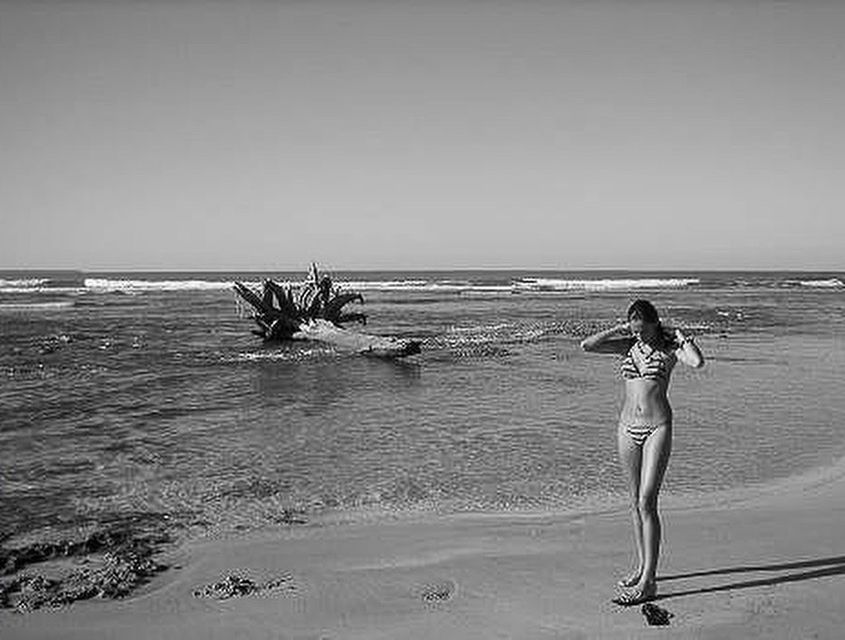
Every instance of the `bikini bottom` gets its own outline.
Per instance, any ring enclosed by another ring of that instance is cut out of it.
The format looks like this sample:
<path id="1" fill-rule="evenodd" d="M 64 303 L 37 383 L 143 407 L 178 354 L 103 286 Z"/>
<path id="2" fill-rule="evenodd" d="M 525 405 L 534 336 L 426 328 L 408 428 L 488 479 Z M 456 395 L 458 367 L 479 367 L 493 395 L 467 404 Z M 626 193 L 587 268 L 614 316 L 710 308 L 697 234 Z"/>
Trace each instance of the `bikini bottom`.
<path id="1" fill-rule="evenodd" d="M 636 445 L 641 447 L 652 433 L 661 427 L 666 426 L 670 426 L 670 423 L 664 423 L 650 424 L 641 425 L 639 424 L 625 424 L 623 427 L 625 431 L 632 439 Z"/>

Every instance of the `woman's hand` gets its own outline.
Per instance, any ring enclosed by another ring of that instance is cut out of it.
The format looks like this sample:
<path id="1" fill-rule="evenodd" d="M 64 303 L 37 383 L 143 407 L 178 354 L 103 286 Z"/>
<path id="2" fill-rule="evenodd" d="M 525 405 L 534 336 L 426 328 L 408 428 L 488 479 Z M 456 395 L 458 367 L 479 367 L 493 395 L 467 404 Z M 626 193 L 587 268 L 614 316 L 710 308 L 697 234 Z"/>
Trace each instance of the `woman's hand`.
<path id="1" fill-rule="evenodd" d="M 613 329 L 617 333 L 622 334 L 626 334 L 631 335 L 631 329 L 630 322 L 627 321 L 622 323 L 617 324 Z"/>
<path id="2" fill-rule="evenodd" d="M 678 358 L 686 364 L 695 368 L 701 368 L 704 364 L 704 359 L 699 348 L 691 338 L 686 336 L 680 329 L 675 328 L 670 331 L 674 333 L 674 338 L 677 345 L 677 350 Z"/>
<path id="3" fill-rule="evenodd" d="M 689 340 L 679 328 L 664 324 L 662 327 L 664 340 L 670 344 L 674 342 L 676 344 L 680 347 L 685 342 Z"/>

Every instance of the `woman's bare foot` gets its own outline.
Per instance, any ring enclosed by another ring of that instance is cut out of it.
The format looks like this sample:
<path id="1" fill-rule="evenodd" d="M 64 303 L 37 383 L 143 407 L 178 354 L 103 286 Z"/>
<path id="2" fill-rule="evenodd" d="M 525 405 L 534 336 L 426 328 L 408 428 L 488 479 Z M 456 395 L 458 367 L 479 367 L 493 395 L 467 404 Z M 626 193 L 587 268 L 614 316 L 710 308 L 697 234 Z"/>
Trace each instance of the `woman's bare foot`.
<path id="1" fill-rule="evenodd" d="M 656 582 L 652 580 L 644 583 L 640 583 L 629 589 L 624 590 L 616 597 L 611 601 L 622 606 L 632 606 L 644 603 L 654 599 L 657 592 L 657 587 Z"/>
<path id="2" fill-rule="evenodd" d="M 642 569 L 640 568 L 631 572 L 630 574 L 624 577 L 617 582 L 617 586 L 624 589 L 628 589 L 634 587 L 639 583 L 642 576 Z"/>

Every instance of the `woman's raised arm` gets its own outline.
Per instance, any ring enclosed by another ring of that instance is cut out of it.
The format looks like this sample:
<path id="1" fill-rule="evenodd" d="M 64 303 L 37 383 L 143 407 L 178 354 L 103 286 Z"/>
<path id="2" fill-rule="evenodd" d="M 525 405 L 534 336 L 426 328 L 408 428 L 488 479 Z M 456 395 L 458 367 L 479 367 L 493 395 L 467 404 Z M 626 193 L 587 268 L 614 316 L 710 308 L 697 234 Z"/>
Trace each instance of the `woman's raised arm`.
<path id="1" fill-rule="evenodd" d="M 621 354 L 627 352 L 630 348 L 635 340 L 630 334 L 630 324 L 626 322 L 617 325 L 606 330 L 592 335 L 584 339 L 580 344 L 581 348 L 587 352 Z M 626 333 L 629 335 L 620 335 Z"/>

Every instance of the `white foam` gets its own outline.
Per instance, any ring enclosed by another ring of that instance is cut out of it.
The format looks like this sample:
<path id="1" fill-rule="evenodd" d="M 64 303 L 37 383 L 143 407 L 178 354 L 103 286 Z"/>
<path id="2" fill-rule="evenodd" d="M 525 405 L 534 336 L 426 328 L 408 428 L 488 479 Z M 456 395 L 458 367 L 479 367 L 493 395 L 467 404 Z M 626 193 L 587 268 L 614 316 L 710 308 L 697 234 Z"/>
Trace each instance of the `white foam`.
<path id="1" fill-rule="evenodd" d="M 358 280 L 336 281 L 335 285 L 342 290 L 351 291 L 414 292 L 492 294 L 531 292 L 597 291 L 648 288 L 678 288 L 700 283 L 699 279 L 691 278 L 590 279 L 525 278 L 506 284 L 477 284 L 462 280 L 391 279 L 387 280 Z M 97 292 L 120 291 L 130 293 L 157 291 L 223 290 L 231 288 L 232 281 L 186 280 L 120 279 L 86 278 L 84 283 L 87 290 Z M 301 283 L 295 282 L 280 282 L 279 284 L 297 289 Z M 245 282 L 248 286 L 260 288 L 262 282 Z"/>
<path id="2" fill-rule="evenodd" d="M 330 355 L 334 355 L 334 351 L 330 348 L 322 347 L 323 348 L 305 348 L 293 350 L 287 350 L 259 352 L 243 352 L 238 354 L 235 358 L 229 359 L 229 361 L 244 362 L 276 361 L 297 361 L 316 356 Z"/>
<path id="3" fill-rule="evenodd" d="M 512 325 L 505 323 L 496 323 L 498 324 L 471 326 L 472 327 L 449 327 L 449 333 L 459 334 L 460 333 L 476 333 L 500 331 L 510 328 Z"/>
<path id="4" fill-rule="evenodd" d="M 403 291 L 426 292 L 510 292 L 512 288 L 510 285 L 478 285 L 463 281 L 445 280 L 439 281 L 417 280 L 386 280 L 384 281 L 346 281 L 336 283 L 342 288 L 357 291 Z"/>
<path id="5" fill-rule="evenodd" d="M 80 294 L 85 292 L 85 289 L 76 287 L 9 287 L 7 288 L 0 288 L 0 293 L 22 293 L 26 294 L 39 293 L 62 294 Z"/>
<path id="6" fill-rule="evenodd" d="M 86 278 L 83 283 L 87 289 L 100 292 L 120 291 L 125 292 L 164 291 L 219 290 L 230 289 L 234 283 L 230 281 L 181 280 L 114 279 Z"/>
<path id="7" fill-rule="evenodd" d="M 0 293 L 78 293 L 84 290 L 79 287 L 67 286 L 50 286 L 51 280 L 47 278 L 0 279 Z"/>
<path id="8" fill-rule="evenodd" d="M 0 312 L 36 311 L 43 310 L 55 310 L 71 308 L 74 304 L 74 301 L 55 301 L 51 302 L 23 303 L 0 303 Z"/>
<path id="9" fill-rule="evenodd" d="M 24 289 L 41 288 L 48 284 L 50 280 L 46 278 L 35 278 L 13 279 L 6 279 L 0 278 L 0 289 L 6 289 L 10 288 L 17 289 Z"/>
<path id="10" fill-rule="evenodd" d="M 335 286 L 345 291 L 456 292 L 475 292 L 506 293 L 512 290 L 511 285 L 475 285 L 469 282 L 451 280 L 433 281 L 417 279 L 397 280 L 364 280 L 336 281 Z M 230 289 L 233 283 L 229 281 L 124 279 L 86 278 L 84 284 L 88 291 L 101 292 L 118 291 L 132 293 L 151 291 L 177 291 Z M 277 281 L 278 284 L 298 290 L 302 283 L 289 281 Z M 262 282 L 243 282 L 253 289 L 260 289 Z"/>
<path id="11" fill-rule="evenodd" d="M 647 288 L 655 289 L 670 288 L 679 288 L 697 284 L 701 281 L 696 278 L 669 278 L 665 279 L 657 278 L 622 279 L 564 279 L 542 278 L 524 278 L 521 280 L 513 283 L 514 289 L 529 291 L 566 291 L 577 290 L 590 291 L 623 290 Z"/>
<path id="12" fill-rule="evenodd" d="M 388 280 L 384 281 L 344 281 L 336 283 L 340 288 L 358 291 L 362 290 L 391 291 L 421 291 L 429 289 L 432 285 L 429 281 L 423 280 Z"/>
<path id="13" fill-rule="evenodd" d="M 799 281 L 800 285 L 808 287 L 823 288 L 840 288 L 845 287 L 845 283 L 841 280 L 837 278 L 833 278 L 829 279 Z"/>

